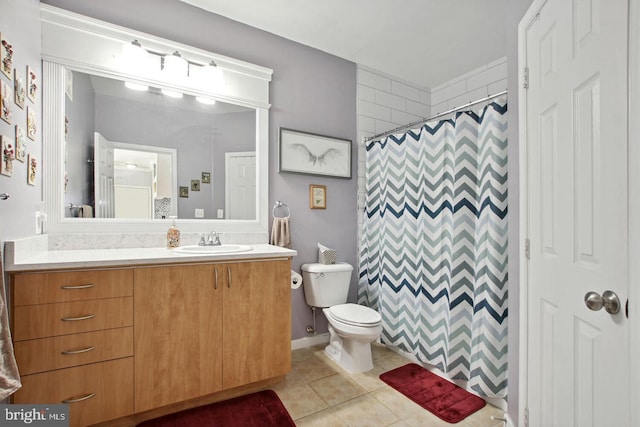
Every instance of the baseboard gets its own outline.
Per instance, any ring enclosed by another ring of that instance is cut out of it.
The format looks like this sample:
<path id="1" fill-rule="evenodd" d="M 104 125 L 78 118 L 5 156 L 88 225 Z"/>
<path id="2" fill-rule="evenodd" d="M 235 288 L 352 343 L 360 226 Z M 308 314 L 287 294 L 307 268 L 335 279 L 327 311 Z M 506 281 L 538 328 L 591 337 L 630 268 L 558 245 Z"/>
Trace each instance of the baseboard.
<path id="1" fill-rule="evenodd" d="M 330 335 L 327 331 L 327 333 L 320 334 L 309 337 L 306 337 L 294 340 L 291 341 L 291 349 L 295 350 L 312 346 L 320 344 L 324 344 L 329 342 Z"/>
<path id="2" fill-rule="evenodd" d="M 508 413 L 506 413 L 504 414 L 506 421 L 506 427 L 515 427 L 516 425 L 512 420 Z"/>

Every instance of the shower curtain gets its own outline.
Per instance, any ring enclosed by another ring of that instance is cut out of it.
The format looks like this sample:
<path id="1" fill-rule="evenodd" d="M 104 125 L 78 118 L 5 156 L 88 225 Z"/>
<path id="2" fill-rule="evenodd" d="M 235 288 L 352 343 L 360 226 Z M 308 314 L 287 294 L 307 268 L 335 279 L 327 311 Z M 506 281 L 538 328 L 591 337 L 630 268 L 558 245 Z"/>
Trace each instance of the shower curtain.
<path id="1" fill-rule="evenodd" d="M 456 113 L 452 119 L 429 123 L 400 135 L 391 135 L 379 142 L 368 142 L 366 149 L 366 190 L 363 227 L 361 237 L 358 295 L 359 303 L 375 309 L 382 315 L 382 342 L 411 353 L 420 361 L 436 366 L 454 379 L 468 380 L 468 387 L 482 396 L 506 397 L 507 387 L 507 110 L 506 96 L 495 100 L 477 113 L 470 111 Z"/>

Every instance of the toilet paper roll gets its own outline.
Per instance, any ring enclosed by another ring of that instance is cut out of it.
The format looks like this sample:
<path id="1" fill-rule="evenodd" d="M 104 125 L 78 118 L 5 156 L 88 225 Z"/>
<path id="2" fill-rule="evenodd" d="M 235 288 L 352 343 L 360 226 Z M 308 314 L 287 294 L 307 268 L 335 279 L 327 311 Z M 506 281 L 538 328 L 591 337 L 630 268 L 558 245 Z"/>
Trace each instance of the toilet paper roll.
<path id="1" fill-rule="evenodd" d="M 292 270 L 291 271 L 291 289 L 297 289 L 301 286 L 302 282 L 302 276 L 298 273 Z"/>

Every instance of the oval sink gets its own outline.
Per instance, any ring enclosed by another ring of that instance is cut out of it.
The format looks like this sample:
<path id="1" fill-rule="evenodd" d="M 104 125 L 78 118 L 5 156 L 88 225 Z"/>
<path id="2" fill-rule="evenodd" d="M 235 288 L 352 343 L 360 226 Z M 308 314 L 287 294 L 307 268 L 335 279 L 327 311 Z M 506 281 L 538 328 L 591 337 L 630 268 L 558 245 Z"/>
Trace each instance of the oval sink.
<path id="1" fill-rule="evenodd" d="M 219 246 L 200 246 L 196 245 L 184 246 L 173 249 L 173 251 L 178 253 L 195 254 L 222 254 L 243 252 L 247 252 L 253 249 L 251 246 L 245 245 L 228 244 L 224 244 Z"/>

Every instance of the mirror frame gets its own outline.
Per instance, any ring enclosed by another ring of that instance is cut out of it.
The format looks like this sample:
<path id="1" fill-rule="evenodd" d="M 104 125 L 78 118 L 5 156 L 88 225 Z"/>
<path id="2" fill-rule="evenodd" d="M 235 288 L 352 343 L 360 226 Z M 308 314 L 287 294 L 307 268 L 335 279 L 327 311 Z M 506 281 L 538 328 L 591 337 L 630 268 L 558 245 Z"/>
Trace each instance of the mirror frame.
<path id="1" fill-rule="evenodd" d="M 43 188 L 44 208 L 48 216 L 48 234 L 74 233 L 91 234 L 146 233 L 166 232 L 168 221 L 100 218 L 65 218 L 64 191 L 64 177 L 65 67 L 90 74 L 148 84 L 153 87 L 175 89 L 189 95 L 205 95 L 220 101 L 252 108 L 256 110 L 256 220 L 229 220 L 177 219 L 178 227 L 184 232 L 205 232 L 213 230 L 221 232 L 258 233 L 268 236 L 268 137 L 269 85 L 273 71 L 266 68 L 91 18 L 48 5 L 41 4 L 43 74 L 42 78 L 43 116 Z M 177 50 L 188 60 L 200 64 L 206 64 L 213 60 L 224 73 L 225 86 L 205 92 L 193 82 L 185 81 L 177 83 L 169 81 L 159 74 L 149 77 L 127 68 L 122 58 L 123 46 L 136 39 L 149 50 L 171 54 Z"/>

